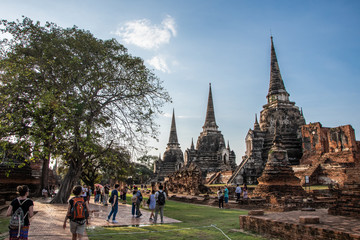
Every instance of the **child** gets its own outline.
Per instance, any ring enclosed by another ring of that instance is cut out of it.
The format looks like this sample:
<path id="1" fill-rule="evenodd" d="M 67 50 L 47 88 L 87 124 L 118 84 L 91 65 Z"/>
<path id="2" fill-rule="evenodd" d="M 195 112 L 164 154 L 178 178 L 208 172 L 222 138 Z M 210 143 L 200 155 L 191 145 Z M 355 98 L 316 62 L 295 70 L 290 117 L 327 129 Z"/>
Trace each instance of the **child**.
<path id="1" fill-rule="evenodd" d="M 155 190 L 152 190 L 152 194 L 149 197 L 149 210 L 151 210 L 151 214 L 149 220 L 153 220 L 155 207 L 156 205 L 155 194 Z"/>
<path id="2" fill-rule="evenodd" d="M 131 199 L 132 205 L 132 216 L 135 217 L 135 211 L 137 198 L 136 195 L 137 191 L 133 191 L 133 195 Z"/>
<path id="3" fill-rule="evenodd" d="M 72 239 L 82 239 L 86 226 L 87 219 L 86 212 L 84 218 L 72 219 L 70 217 L 71 215 L 71 209 L 73 208 L 75 201 L 81 201 L 85 207 L 88 214 L 89 212 L 89 206 L 87 201 L 84 201 L 84 198 L 80 196 L 82 192 L 82 187 L 79 185 L 74 187 L 72 192 L 76 196 L 69 200 L 68 207 L 68 211 L 67 211 L 63 225 L 64 230 L 66 227 L 66 223 L 68 218 L 70 218 L 70 226 L 70 230 L 72 234 Z"/>

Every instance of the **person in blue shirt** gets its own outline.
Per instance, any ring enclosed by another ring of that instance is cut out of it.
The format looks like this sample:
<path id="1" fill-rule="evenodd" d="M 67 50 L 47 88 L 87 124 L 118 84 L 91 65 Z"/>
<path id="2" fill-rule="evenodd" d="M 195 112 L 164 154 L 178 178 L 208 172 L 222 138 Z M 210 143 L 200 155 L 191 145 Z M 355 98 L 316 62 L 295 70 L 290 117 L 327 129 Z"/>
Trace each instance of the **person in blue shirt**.
<path id="1" fill-rule="evenodd" d="M 136 196 L 137 197 L 136 202 L 136 218 L 138 218 L 142 216 L 142 214 L 140 210 L 140 206 L 143 199 L 141 192 L 141 190 L 138 190 L 138 189 L 135 185 L 134 190 L 135 191 L 137 191 Z"/>
<path id="2" fill-rule="evenodd" d="M 111 217 L 112 216 L 113 216 L 112 221 L 112 223 L 119 223 L 115 220 L 118 209 L 118 191 L 120 186 L 119 184 L 115 184 L 115 188 L 111 193 L 111 197 L 113 197 L 113 200 L 111 204 L 112 208 L 107 218 L 108 223 L 109 222 Z"/>
<path id="3" fill-rule="evenodd" d="M 228 186 L 225 186 L 224 193 L 224 201 L 226 209 L 228 206 L 229 195 L 229 191 L 227 187 Z"/>

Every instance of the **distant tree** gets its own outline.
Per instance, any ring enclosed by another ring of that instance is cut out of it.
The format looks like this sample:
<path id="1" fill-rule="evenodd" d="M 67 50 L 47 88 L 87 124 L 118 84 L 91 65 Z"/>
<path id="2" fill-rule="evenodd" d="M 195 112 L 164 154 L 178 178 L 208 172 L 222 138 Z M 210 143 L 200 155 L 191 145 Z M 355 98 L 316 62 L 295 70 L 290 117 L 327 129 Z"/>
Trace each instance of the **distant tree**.
<path id="1" fill-rule="evenodd" d="M 81 176 L 81 180 L 87 185 L 94 186 L 94 183 L 102 181 L 108 183 L 112 179 L 120 181 L 124 181 L 127 177 L 129 173 L 131 168 L 129 167 L 131 164 L 130 160 L 131 156 L 129 152 L 125 149 L 121 148 L 115 149 L 99 149 L 99 155 L 95 156 L 83 166 L 84 169 Z"/>
<path id="2" fill-rule="evenodd" d="M 51 157 L 62 159 L 68 170 L 53 202 L 66 203 L 73 186 L 79 179 L 84 169 L 91 170 L 93 157 L 99 155 L 99 151 L 125 146 L 135 151 L 141 150 L 145 145 L 147 136 L 155 138 L 157 134 L 157 126 L 154 121 L 164 103 L 171 100 L 168 93 L 164 90 L 159 79 L 145 67 L 142 59 L 129 55 L 126 48 L 113 39 L 104 41 L 96 38 L 89 32 L 76 27 L 64 29 L 53 23 L 47 23 L 42 27 L 39 22 L 34 23 L 31 19 L 23 17 L 23 21 L 9 22 L 3 19 L 0 25 L 2 33 L 10 34 L 13 38 L 1 40 L 0 59 L 0 140 L 7 140 L 22 146 L 29 145 L 32 152 L 31 157 L 42 159 L 46 170 Z M 43 172 L 43 185 L 47 180 L 48 173 Z"/>
<path id="3" fill-rule="evenodd" d="M 158 161 L 158 157 L 156 156 L 146 155 L 144 155 L 139 158 L 136 160 L 140 163 L 146 165 L 149 169 L 153 169 L 154 163 L 157 159 Z"/>
<path id="4" fill-rule="evenodd" d="M 148 182 L 153 176 L 154 175 L 152 169 L 145 165 L 137 163 L 133 163 L 132 167 L 132 172 L 131 177 L 132 175 L 132 181 L 135 183 L 140 184 Z"/>

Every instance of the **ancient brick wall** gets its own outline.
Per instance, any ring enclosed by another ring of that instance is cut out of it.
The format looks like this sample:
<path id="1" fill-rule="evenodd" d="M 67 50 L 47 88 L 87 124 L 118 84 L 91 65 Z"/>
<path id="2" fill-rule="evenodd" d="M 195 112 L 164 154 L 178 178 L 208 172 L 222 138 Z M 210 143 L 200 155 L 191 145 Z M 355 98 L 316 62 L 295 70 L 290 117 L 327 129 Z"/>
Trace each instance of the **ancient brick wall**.
<path id="1" fill-rule="evenodd" d="M 303 155 L 300 161 L 300 164 L 313 164 L 321 161 L 325 163 L 335 162 L 340 163 L 347 163 L 356 161 L 356 155 L 359 149 L 359 145 L 355 138 L 355 134 L 354 130 L 351 125 L 340 126 L 333 128 L 328 128 L 322 127 L 321 123 L 317 122 L 318 123 L 312 123 L 302 126 L 301 130 L 302 134 L 302 141 Z"/>

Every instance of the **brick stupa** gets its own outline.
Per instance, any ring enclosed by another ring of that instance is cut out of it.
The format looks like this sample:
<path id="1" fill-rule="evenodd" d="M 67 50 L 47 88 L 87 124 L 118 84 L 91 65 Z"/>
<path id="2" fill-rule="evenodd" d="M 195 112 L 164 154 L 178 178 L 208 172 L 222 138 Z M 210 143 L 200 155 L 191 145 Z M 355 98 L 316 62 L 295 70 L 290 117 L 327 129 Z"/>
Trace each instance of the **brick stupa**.
<path id="1" fill-rule="evenodd" d="M 274 197 L 276 198 L 284 196 L 301 196 L 306 194 L 304 190 L 300 184 L 300 180 L 295 176 L 294 172 L 290 166 L 287 152 L 283 145 L 281 136 L 277 130 L 277 127 L 275 127 L 275 134 L 272 147 L 269 152 L 267 161 L 266 165 L 262 174 L 258 179 L 259 185 L 254 189 L 253 195 L 265 198 L 270 197 Z"/>

